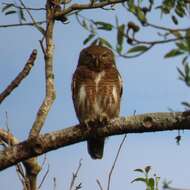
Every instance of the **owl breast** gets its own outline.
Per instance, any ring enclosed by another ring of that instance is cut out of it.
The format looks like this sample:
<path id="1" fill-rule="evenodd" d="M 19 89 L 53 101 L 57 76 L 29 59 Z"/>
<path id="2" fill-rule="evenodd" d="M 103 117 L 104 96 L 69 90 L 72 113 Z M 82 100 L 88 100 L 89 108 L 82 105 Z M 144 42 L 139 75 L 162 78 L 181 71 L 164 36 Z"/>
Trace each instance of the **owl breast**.
<path id="1" fill-rule="evenodd" d="M 115 74 L 115 72 L 107 73 L 104 71 L 94 73 L 89 71 L 87 76 L 86 76 L 80 81 L 76 81 L 75 88 L 76 90 L 78 87 L 78 93 L 74 92 L 76 99 L 75 108 L 78 118 L 80 118 L 80 122 L 91 121 L 97 121 L 108 120 L 117 116 L 118 116 L 119 112 L 120 104 L 119 105 L 120 100 L 120 96 L 119 95 L 121 86 L 116 85 L 119 83 L 119 79 L 117 75 L 112 75 L 110 74 Z"/>

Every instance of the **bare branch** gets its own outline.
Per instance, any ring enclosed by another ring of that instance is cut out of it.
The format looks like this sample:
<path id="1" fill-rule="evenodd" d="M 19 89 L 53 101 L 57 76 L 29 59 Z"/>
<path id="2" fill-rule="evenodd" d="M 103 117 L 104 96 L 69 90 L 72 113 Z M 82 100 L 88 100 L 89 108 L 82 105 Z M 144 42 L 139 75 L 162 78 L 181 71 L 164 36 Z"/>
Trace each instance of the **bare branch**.
<path id="1" fill-rule="evenodd" d="M 0 105 L 4 99 L 18 86 L 21 82 L 29 73 L 34 64 L 37 54 L 37 50 L 33 50 L 26 64 L 23 69 L 18 75 L 7 87 L 0 95 Z"/>
<path id="2" fill-rule="evenodd" d="M 17 163 L 16 169 L 19 174 L 20 174 L 23 179 L 20 181 L 25 184 L 23 185 L 25 186 L 29 186 L 31 190 L 35 190 L 36 188 L 36 178 L 38 174 L 41 169 L 41 168 L 38 163 L 36 159 L 34 158 L 30 158 L 30 159 L 23 161 L 23 165 L 25 169 L 26 173 L 26 176 L 23 171 L 22 166 L 20 163 Z M 19 140 L 13 135 L 9 132 L 6 131 L 2 129 L 0 129 L 0 139 L 5 142 L 11 147 L 18 144 L 19 142 Z"/>
<path id="3" fill-rule="evenodd" d="M 82 165 L 82 158 L 81 160 L 80 158 L 78 167 L 75 173 L 73 173 L 72 178 L 70 185 L 70 186 L 69 190 L 72 190 L 74 186 L 76 178 L 77 178 L 79 171 Z"/>
<path id="4" fill-rule="evenodd" d="M 56 96 L 55 91 L 54 81 L 53 64 L 53 52 L 54 48 L 53 39 L 53 30 L 55 21 L 53 17 L 53 14 L 52 9 L 50 3 L 50 1 L 47 1 L 47 6 L 46 4 L 47 11 L 46 20 L 47 18 L 46 34 L 45 36 L 46 46 L 44 58 L 45 60 L 45 80 L 46 90 L 46 94 L 42 103 L 38 111 L 36 118 L 34 122 L 31 130 L 29 136 L 29 138 L 34 138 L 38 136 L 47 116 L 50 109 L 54 101 Z"/>
<path id="5" fill-rule="evenodd" d="M 107 190 L 110 190 L 111 179 L 112 175 L 114 169 L 118 158 L 122 147 L 126 139 L 127 135 L 126 134 L 122 140 L 122 142 L 121 142 L 119 147 L 114 161 L 110 171 L 109 174 L 108 181 Z"/>
<path id="6" fill-rule="evenodd" d="M 91 9 L 104 8 L 105 6 L 117 4 L 122 3 L 128 0 L 108 0 L 110 1 L 106 1 L 95 3 L 90 3 L 92 2 L 85 4 L 74 4 L 69 7 L 65 9 L 61 12 L 57 12 L 55 15 L 55 17 L 63 17 L 68 14 L 74 11 L 78 10 L 78 11 L 87 9 Z"/>
<path id="7" fill-rule="evenodd" d="M 99 190 L 103 190 L 103 188 L 99 180 L 97 179 L 96 181 L 98 185 L 98 187 L 101 189 Z"/>
<path id="8" fill-rule="evenodd" d="M 14 24 L 10 24 L 0 25 L 0 28 L 15 27 L 26 26 L 34 26 L 34 23 L 32 22 L 28 22 L 30 23 L 22 23 Z M 35 22 L 39 25 L 39 24 L 43 24 L 47 22 L 45 21 L 39 21 Z"/>
<path id="9" fill-rule="evenodd" d="M 179 31 L 183 31 L 182 32 L 189 30 L 190 28 L 190 27 L 184 28 L 170 28 L 163 26 L 158 25 L 148 22 L 146 22 L 145 26 L 147 26 L 157 29 L 167 31 L 171 32 L 170 31 L 176 32 L 175 31 L 181 32 Z"/>
<path id="10" fill-rule="evenodd" d="M 13 5 L 11 6 L 16 8 L 25 10 L 25 9 L 33 11 L 44 11 L 47 9 L 43 8 L 39 8 L 29 7 L 24 7 L 18 6 L 14 4 L 12 4 Z M 10 3 L 3 3 L 1 4 L 7 5 L 11 4 Z"/>
<path id="11" fill-rule="evenodd" d="M 48 163 L 48 167 L 46 172 L 42 179 L 42 180 L 39 186 L 38 187 L 39 190 L 42 186 L 49 172 L 50 165 Z"/>
<path id="12" fill-rule="evenodd" d="M 186 130 L 190 130 L 190 112 L 173 112 L 169 113 L 152 113 L 133 116 L 119 118 L 112 120 L 108 126 L 103 128 L 97 128 L 96 132 L 92 128 L 78 125 L 53 132 L 41 135 L 34 139 L 29 139 L 11 147 L 8 147 L 0 153 L 0 170 L 2 170 L 16 164 L 17 163 L 26 159 L 37 156 L 56 149 L 84 141 L 94 136 L 104 137 L 123 134 L 132 133 L 137 133 L 150 132 L 163 131 L 183 129 Z"/>

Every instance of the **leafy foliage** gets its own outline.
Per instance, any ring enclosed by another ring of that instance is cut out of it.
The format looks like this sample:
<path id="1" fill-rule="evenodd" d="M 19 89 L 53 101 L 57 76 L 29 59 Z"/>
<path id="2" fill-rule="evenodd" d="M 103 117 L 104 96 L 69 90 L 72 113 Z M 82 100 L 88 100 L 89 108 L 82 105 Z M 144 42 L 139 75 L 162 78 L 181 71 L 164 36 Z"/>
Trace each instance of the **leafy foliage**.
<path id="1" fill-rule="evenodd" d="M 141 182 L 145 184 L 146 188 L 146 190 L 159 190 L 158 186 L 159 180 L 160 182 L 160 177 L 159 177 L 155 174 L 151 177 L 149 177 L 151 169 L 151 166 L 147 166 L 143 169 L 141 169 L 139 168 L 134 170 L 134 171 L 142 174 L 143 175 L 142 177 L 138 177 L 133 180 L 132 181 L 131 183 L 137 182 Z"/>

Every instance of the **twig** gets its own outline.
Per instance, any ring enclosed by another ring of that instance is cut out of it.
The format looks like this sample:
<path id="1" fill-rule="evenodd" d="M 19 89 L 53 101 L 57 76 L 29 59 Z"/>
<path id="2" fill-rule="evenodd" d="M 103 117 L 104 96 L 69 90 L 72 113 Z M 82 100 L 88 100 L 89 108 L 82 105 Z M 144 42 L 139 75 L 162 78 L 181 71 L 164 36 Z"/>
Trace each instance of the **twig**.
<path id="1" fill-rule="evenodd" d="M 23 1 L 21 0 L 19 0 L 21 4 L 26 10 L 26 11 L 30 17 L 32 21 L 34 24 L 34 25 L 37 29 L 38 30 L 43 34 L 45 34 L 45 30 L 40 26 L 39 26 L 30 12 L 26 7 Z"/>
<path id="2" fill-rule="evenodd" d="M 124 143 L 127 136 L 128 135 L 124 135 L 124 138 L 122 140 L 122 142 L 121 142 L 116 155 L 114 162 L 109 173 L 108 181 L 107 190 L 111 189 L 110 188 L 112 174 L 116 164 L 118 158 L 122 147 Z"/>
<path id="3" fill-rule="evenodd" d="M 100 8 L 104 8 L 104 7 L 109 5 L 118 4 L 126 1 L 128 0 L 108 0 L 110 1 L 106 1 L 95 3 L 92 4 L 91 2 L 86 4 L 77 4 L 77 3 L 72 5 L 66 9 L 65 9 L 60 13 L 61 12 L 56 13 L 55 17 L 56 16 L 57 17 L 61 17 L 67 15 L 67 14 L 72 12 L 76 10 L 94 9 Z"/>
<path id="4" fill-rule="evenodd" d="M 103 188 L 99 180 L 97 178 L 96 181 L 98 185 L 98 187 L 101 189 L 99 190 L 103 190 Z"/>
<path id="5" fill-rule="evenodd" d="M 26 64 L 23 69 L 17 76 L 7 87 L 0 95 L 0 105 L 4 99 L 18 86 L 21 82 L 29 73 L 34 64 L 37 54 L 37 50 L 34 49 L 31 54 Z"/>
<path id="6" fill-rule="evenodd" d="M 48 167 L 46 172 L 42 179 L 42 180 L 39 186 L 38 185 L 38 189 L 40 189 L 44 182 L 49 172 L 50 165 L 48 163 Z"/>
<path id="7" fill-rule="evenodd" d="M 80 169 L 82 165 L 81 161 L 82 163 L 82 158 L 81 160 L 80 158 L 78 167 L 75 173 L 73 173 L 72 178 L 70 185 L 70 186 L 69 190 L 72 190 L 73 187 L 76 179 L 78 175 Z"/>
<path id="8" fill-rule="evenodd" d="M 54 176 L 53 181 L 53 190 L 56 190 L 56 178 Z"/>
<path id="9" fill-rule="evenodd" d="M 14 24 L 10 24 L 0 25 L 0 28 L 15 27 L 26 26 L 34 26 L 34 23 L 32 22 L 28 22 L 30 23 L 22 23 Z M 42 24 L 46 23 L 46 21 L 37 21 L 36 24 Z"/>
<path id="10" fill-rule="evenodd" d="M 146 22 L 145 26 L 147 26 L 157 29 L 167 31 L 174 31 L 172 32 L 179 31 L 179 32 L 182 31 L 183 32 L 189 30 L 190 28 L 190 27 L 186 28 L 177 28 L 179 29 L 175 28 L 169 28 L 164 26 L 160 26 L 147 22 Z"/>
<path id="11" fill-rule="evenodd" d="M 24 9 L 35 11 L 43 11 L 41 10 L 45 11 L 47 9 L 43 8 L 39 8 L 29 7 L 24 7 L 18 6 L 14 4 L 11 4 L 13 5 L 11 6 L 16 8 L 26 10 Z M 5 5 L 10 5 L 10 3 L 1 3 Z"/>

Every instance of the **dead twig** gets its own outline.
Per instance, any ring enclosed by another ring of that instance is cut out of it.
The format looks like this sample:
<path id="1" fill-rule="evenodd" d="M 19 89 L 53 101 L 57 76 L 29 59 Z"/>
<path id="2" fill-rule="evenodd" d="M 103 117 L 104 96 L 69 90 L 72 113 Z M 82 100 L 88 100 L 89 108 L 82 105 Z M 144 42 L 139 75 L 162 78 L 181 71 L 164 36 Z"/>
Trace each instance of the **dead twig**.
<path id="1" fill-rule="evenodd" d="M 80 169 L 82 165 L 82 158 L 81 160 L 80 158 L 78 167 L 75 173 L 73 173 L 72 178 L 70 185 L 70 186 L 69 190 L 72 190 L 73 188 L 77 177 Z M 81 186 L 81 185 L 80 184 L 80 186 Z"/>
<path id="2" fill-rule="evenodd" d="M 101 189 L 99 190 L 103 190 L 103 188 L 99 180 L 97 178 L 96 181 L 98 185 L 98 187 Z"/>
<path id="3" fill-rule="evenodd" d="M 31 54 L 26 64 L 23 69 L 17 76 L 7 87 L 0 95 L 0 105 L 4 99 L 19 85 L 24 78 L 28 75 L 30 71 L 33 66 L 37 56 L 37 51 L 38 50 L 34 49 Z"/>
<path id="4" fill-rule="evenodd" d="M 119 147 L 114 161 L 110 171 L 109 174 L 108 181 L 107 190 L 111 189 L 110 188 L 112 174 L 115 167 L 117 161 L 122 147 L 124 143 L 127 136 L 128 135 L 124 135 L 124 138 L 122 140 L 122 142 L 121 142 Z"/>
<path id="5" fill-rule="evenodd" d="M 42 179 L 42 180 L 39 186 L 38 187 L 39 190 L 42 186 L 49 172 L 50 166 L 48 163 L 48 167 L 46 172 Z"/>

